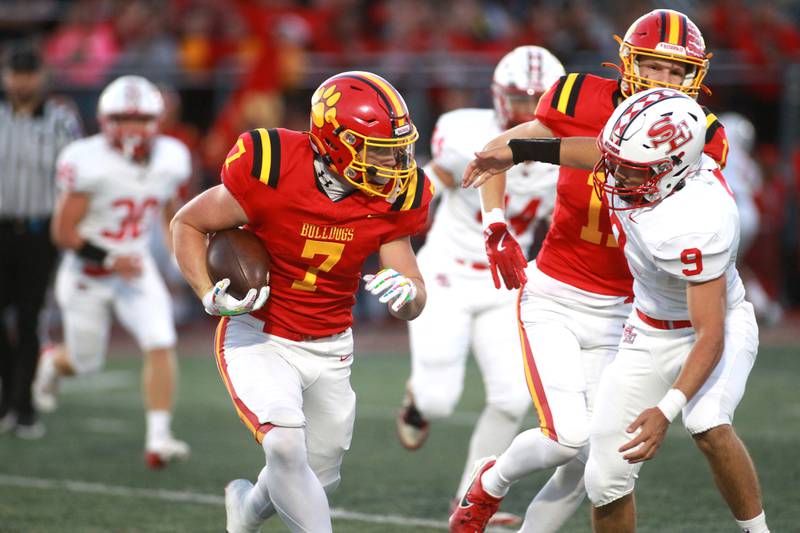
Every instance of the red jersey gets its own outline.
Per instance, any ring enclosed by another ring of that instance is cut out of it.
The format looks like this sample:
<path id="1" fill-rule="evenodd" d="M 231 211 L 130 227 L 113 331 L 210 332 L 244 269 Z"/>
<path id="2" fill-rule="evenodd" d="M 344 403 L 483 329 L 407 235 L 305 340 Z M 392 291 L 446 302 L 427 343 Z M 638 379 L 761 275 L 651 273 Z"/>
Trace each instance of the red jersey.
<path id="1" fill-rule="evenodd" d="M 253 312 L 253 316 L 265 321 L 265 330 L 281 336 L 318 337 L 331 335 L 346 330 L 352 323 L 352 309 L 364 260 L 385 243 L 420 232 L 425 226 L 433 187 L 420 169 L 407 190 L 393 202 L 356 191 L 336 201 L 331 200 L 318 185 L 314 163 L 314 154 L 307 133 L 281 129 L 257 129 L 242 134 L 228 155 L 222 170 L 222 182 L 243 208 L 249 220 L 247 228 L 260 238 L 271 257 L 270 296 L 263 308 Z"/>
<path id="2" fill-rule="evenodd" d="M 616 296 L 632 296 L 632 279 L 624 256 L 612 232 L 608 212 L 595 192 L 591 172 L 562 166 L 559 173 L 556 201 L 552 223 L 536 260 L 538 268 L 547 275 L 577 288 L 598 294 Z M 616 107 L 624 98 L 619 89 L 619 81 L 586 74 L 570 74 L 560 78 L 541 98 L 536 109 L 536 118 L 557 137 L 598 136 Z M 728 145 L 724 130 L 715 116 L 704 108 L 707 118 L 706 153 L 724 167 Z"/>

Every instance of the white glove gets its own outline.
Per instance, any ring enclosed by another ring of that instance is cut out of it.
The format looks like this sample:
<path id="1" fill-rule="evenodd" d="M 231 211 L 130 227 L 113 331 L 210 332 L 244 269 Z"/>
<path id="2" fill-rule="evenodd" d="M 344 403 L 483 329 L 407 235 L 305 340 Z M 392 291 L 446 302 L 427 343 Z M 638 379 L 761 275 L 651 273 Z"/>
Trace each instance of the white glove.
<path id="1" fill-rule="evenodd" d="M 235 298 L 225 292 L 230 284 L 230 279 L 226 278 L 214 284 L 216 285 L 204 295 L 202 301 L 206 312 L 211 315 L 220 316 L 228 316 L 239 315 L 249 313 L 262 307 L 269 296 L 270 288 L 265 286 L 258 290 L 254 288 L 250 289 L 246 295 L 240 300 Z"/>
<path id="2" fill-rule="evenodd" d="M 394 300 L 390 307 L 393 311 L 397 312 L 409 302 L 415 299 L 417 294 L 417 289 L 412 280 L 390 268 L 386 268 L 373 275 L 364 275 L 362 279 L 366 282 L 365 289 L 372 294 L 377 296 L 381 295 L 379 299 L 380 303 L 386 303 Z"/>

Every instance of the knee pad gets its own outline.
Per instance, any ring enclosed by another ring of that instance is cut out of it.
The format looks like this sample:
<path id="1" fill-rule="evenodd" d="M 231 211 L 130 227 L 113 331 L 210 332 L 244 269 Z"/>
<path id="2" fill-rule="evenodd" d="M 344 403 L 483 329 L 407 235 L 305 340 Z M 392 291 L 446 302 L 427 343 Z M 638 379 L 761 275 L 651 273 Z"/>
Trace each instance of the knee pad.
<path id="1" fill-rule="evenodd" d="M 572 448 L 576 448 L 576 454 L 588 444 L 590 429 L 589 421 L 584 419 L 566 419 L 555 421 L 555 428 L 559 443 Z"/>
<path id="2" fill-rule="evenodd" d="M 531 407 L 532 403 L 530 395 L 525 390 L 525 394 L 516 394 L 511 392 L 493 397 L 490 396 L 487 401 L 487 406 L 492 408 L 512 420 L 520 420 L 524 417 Z"/>
<path id="3" fill-rule="evenodd" d="M 305 441 L 305 431 L 301 428 L 275 427 L 266 434 L 262 442 L 262 446 L 265 452 L 267 463 L 280 463 L 285 467 L 294 468 L 308 463 L 308 458 Z"/>
<path id="4" fill-rule="evenodd" d="M 732 418 L 730 415 L 719 408 L 720 402 L 714 402 L 710 401 L 698 403 L 683 417 L 683 424 L 687 431 L 693 436 L 700 434 L 718 426 L 732 423 Z"/>
<path id="5" fill-rule="evenodd" d="M 629 464 L 623 459 L 621 454 L 616 453 L 617 457 L 607 460 L 602 457 L 598 458 L 592 451 L 586 464 L 584 480 L 587 494 L 594 507 L 600 507 L 611 503 L 633 491 L 635 484 L 635 480 L 641 467 L 641 462 L 634 465 Z"/>
<path id="6" fill-rule="evenodd" d="M 438 389 L 421 391 L 414 390 L 414 402 L 417 408 L 423 415 L 426 419 L 431 420 L 447 418 L 452 415 L 459 398 L 460 391 L 448 390 L 445 386 Z"/>
<path id="7" fill-rule="evenodd" d="M 69 352 L 67 357 L 76 375 L 87 374 L 97 372 L 103 368 L 105 360 L 105 350 L 101 348 L 97 350 L 81 350 L 74 352 Z"/>

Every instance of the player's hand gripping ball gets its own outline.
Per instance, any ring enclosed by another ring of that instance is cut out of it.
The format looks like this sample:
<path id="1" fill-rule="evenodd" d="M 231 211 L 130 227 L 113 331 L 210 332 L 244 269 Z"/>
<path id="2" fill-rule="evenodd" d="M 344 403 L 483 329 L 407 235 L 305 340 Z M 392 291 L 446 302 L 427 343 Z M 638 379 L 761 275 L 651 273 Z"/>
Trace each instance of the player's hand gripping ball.
<path id="1" fill-rule="evenodd" d="M 256 235 L 249 231 L 241 229 L 231 229 L 217 232 L 210 237 L 206 259 L 209 274 L 216 284 L 203 298 L 204 307 L 209 314 L 226 316 L 248 313 L 263 306 L 269 296 L 269 271 L 271 263 L 268 253 Z"/>

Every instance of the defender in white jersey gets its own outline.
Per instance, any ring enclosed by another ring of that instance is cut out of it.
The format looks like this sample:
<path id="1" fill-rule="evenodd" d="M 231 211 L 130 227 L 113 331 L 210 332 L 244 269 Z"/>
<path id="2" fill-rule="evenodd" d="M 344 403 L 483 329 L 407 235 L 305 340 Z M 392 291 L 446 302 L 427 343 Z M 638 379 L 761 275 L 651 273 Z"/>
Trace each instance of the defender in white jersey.
<path id="1" fill-rule="evenodd" d="M 172 437 L 170 426 L 176 375 L 174 348 L 176 340 L 170 297 L 148 249 L 152 225 L 171 218 L 175 211 L 173 202 L 179 187 L 190 176 L 190 153 L 179 140 L 157 134 L 157 122 L 163 110 L 163 102 L 157 88 L 145 79 L 137 76 L 124 76 L 111 83 L 100 96 L 97 113 L 103 133 L 73 142 L 64 149 L 58 158 L 58 183 L 62 191 L 53 219 L 52 233 L 54 242 L 66 251 L 57 274 L 55 292 L 64 322 L 64 346 L 52 347 L 44 352 L 34 387 L 34 396 L 42 410 L 54 410 L 58 377 L 97 371 L 104 363 L 113 313 L 125 329 L 131 333 L 144 353 L 143 390 L 147 412 L 146 461 L 151 468 L 159 468 L 171 459 L 187 457 L 188 445 Z"/>
<path id="2" fill-rule="evenodd" d="M 602 154 L 594 175 L 597 191 L 605 193 L 616 235 L 634 278 L 634 306 L 623 333 L 616 358 L 606 369 L 599 384 L 590 433 L 590 451 L 585 476 L 587 492 L 595 508 L 593 524 L 596 532 L 635 530 L 634 483 L 643 461 L 653 458 L 673 418 L 682 412 L 684 425 L 707 456 L 717 485 L 734 513 L 742 531 L 767 532 L 756 472 L 746 450 L 731 427 L 735 408 L 740 401 L 757 352 L 758 331 L 752 306 L 745 299 L 744 289 L 735 265 L 739 238 L 739 217 L 732 193 L 715 162 L 702 153 L 706 130 L 704 112 L 694 100 L 672 89 L 654 89 L 631 96 L 616 109 L 598 140 Z M 729 453 L 710 453 L 709 442 L 724 443 Z M 734 490 L 731 477 L 745 481 L 746 490 Z M 703 437 L 716 432 L 715 440 Z"/>
<path id="3" fill-rule="evenodd" d="M 481 219 L 481 205 L 478 190 L 461 188 L 460 180 L 468 163 L 487 142 L 509 127 L 532 119 L 537 102 L 542 93 L 565 73 L 561 64 L 547 49 L 525 45 L 514 50 L 501 59 L 494 73 L 494 109 L 461 109 L 446 113 L 439 118 L 432 140 L 433 161 L 426 167 L 426 173 L 438 186 L 440 202 L 425 244 L 418 254 L 418 263 L 425 279 L 429 280 L 429 298 L 425 312 L 409 325 L 412 365 L 404 406 L 397 421 L 400 440 L 407 449 L 416 449 L 422 445 L 428 433 L 428 421 L 445 418 L 451 415 L 461 395 L 467 354 L 471 349 L 480 368 L 486 391 L 486 405 L 472 435 L 466 467 L 456 494 L 460 494 L 468 483 L 471 466 L 480 457 L 502 452 L 513 439 L 531 402 L 524 378 L 523 361 L 516 323 L 516 293 L 499 292 L 494 288 L 486 256 Z M 533 244 L 535 222 L 549 218 L 554 204 L 558 167 L 541 163 L 517 165 L 508 171 L 506 213 L 514 235 L 524 251 Z M 495 523 L 517 520 L 496 515 Z"/>

